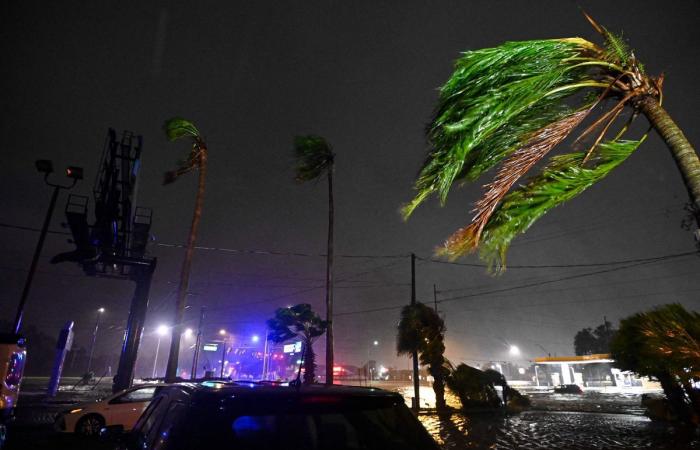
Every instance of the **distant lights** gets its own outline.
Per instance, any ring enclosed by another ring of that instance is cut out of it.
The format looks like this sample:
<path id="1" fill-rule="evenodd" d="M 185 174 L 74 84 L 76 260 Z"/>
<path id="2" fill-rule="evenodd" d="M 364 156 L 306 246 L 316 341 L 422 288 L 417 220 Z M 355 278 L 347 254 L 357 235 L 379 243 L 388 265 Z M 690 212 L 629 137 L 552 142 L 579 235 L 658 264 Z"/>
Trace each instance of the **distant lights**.
<path id="1" fill-rule="evenodd" d="M 99 314 L 100 313 L 104 313 L 105 312 L 105 308 L 102 307 L 98 309 Z"/>
<path id="2" fill-rule="evenodd" d="M 510 355 L 515 356 L 519 356 L 520 354 L 520 349 L 515 345 L 511 345 L 509 351 Z"/>
<path id="3" fill-rule="evenodd" d="M 226 330 L 224 329 L 220 329 L 218 333 L 220 334 L 218 335 L 225 336 L 226 334 Z"/>
<path id="4" fill-rule="evenodd" d="M 191 328 L 187 328 L 184 333 L 184 336 L 187 338 L 191 337 L 193 334 L 193 330 Z"/>
<path id="5" fill-rule="evenodd" d="M 160 325 L 156 330 L 157 334 L 161 336 L 165 336 L 166 335 L 168 331 L 168 327 L 165 325 Z"/>
<path id="6" fill-rule="evenodd" d="M 254 343 L 260 342 L 259 341 L 260 339 L 258 335 L 254 335 L 251 337 L 251 341 Z"/>

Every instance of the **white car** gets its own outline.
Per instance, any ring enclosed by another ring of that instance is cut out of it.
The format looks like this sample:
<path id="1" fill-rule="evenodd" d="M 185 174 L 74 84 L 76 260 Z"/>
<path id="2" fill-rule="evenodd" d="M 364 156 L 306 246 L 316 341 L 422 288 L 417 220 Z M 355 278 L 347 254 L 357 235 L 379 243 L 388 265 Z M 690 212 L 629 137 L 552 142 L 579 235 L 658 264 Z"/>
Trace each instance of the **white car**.
<path id="1" fill-rule="evenodd" d="M 76 404 L 71 409 L 63 411 L 57 416 L 54 426 L 58 432 L 73 432 L 87 436 L 97 436 L 103 427 L 114 425 L 122 425 L 125 430 L 130 430 L 146 408 L 154 396 L 166 384 L 152 384 L 135 386 L 98 401 L 91 403 Z"/>

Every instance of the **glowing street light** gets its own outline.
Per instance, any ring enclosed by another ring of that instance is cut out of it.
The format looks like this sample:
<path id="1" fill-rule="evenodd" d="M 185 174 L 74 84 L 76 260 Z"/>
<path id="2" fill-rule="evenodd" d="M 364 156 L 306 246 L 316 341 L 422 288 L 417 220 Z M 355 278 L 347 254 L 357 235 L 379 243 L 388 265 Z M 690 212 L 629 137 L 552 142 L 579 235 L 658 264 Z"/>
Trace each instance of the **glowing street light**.
<path id="1" fill-rule="evenodd" d="M 187 328 L 184 333 L 185 338 L 189 338 L 192 337 L 193 333 L 193 330 L 191 328 Z"/>
<path id="2" fill-rule="evenodd" d="M 260 342 L 259 341 L 259 337 L 258 335 L 254 335 L 251 337 L 251 341 L 254 343 Z"/>
<path id="3" fill-rule="evenodd" d="M 520 356 L 520 349 L 515 345 L 511 345 L 509 351 L 510 355 L 513 356 Z"/>
<path id="4" fill-rule="evenodd" d="M 220 334 L 218 335 L 225 336 L 226 334 L 226 330 L 224 329 L 220 329 L 218 333 Z"/>
<path id="5" fill-rule="evenodd" d="M 375 347 L 379 345 L 379 343 L 376 339 L 375 341 L 374 339 L 373 344 Z"/>
<path id="6" fill-rule="evenodd" d="M 165 325 L 161 325 L 157 327 L 156 331 L 159 336 L 164 336 L 166 335 L 168 331 L 168 327 Z"/>

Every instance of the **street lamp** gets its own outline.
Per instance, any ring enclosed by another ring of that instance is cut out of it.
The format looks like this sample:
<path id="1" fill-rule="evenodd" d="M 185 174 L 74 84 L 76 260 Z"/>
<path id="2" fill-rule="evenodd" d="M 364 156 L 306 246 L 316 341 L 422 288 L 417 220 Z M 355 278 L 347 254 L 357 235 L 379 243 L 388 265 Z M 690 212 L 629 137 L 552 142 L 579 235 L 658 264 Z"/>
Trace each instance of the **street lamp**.
<path id="1" fill-rule="evenodd" d="M 511 345 L 509 349 L 509 351 L 510 355 L 515 357 L 520 356 L 521 353 L 519 348 L 515 345 Z"/>
<path id="2" fill-rule="evenodd" d="M 189 338 L 192 337 L 193 333 L 193 330 L 191 328 L 187 328 L 184 333 L 185 338 Z"/>
<path id="3" fill-rule="evenodd" d="M 32 282 L 50 223 L 58 196 L 60 189 L 71 189 L 77 182 L 83 178 L 83 169 L 79 167 L 71 166 L 66 169 L 66 176 L 72 180 L 72 183 L 68 185 L 61 185 L 49 182 L 48 178 L 53 172 L 53 163 L 49 160 L 36 160 L 35 165 L 38 172 L 44 174 L 44 183 L 54 188 L 35 251 L 33 256 L 17 310 L 15 320 L 13 326 L 13 333 L 18 334 L 21 328 L 25 306 L 30 290 Z"/>
<path id="4" fill-rule="evenodd" d="M 165 325 L 161 325 L 156 329 L 156 333 L 158 337 L 156 349 L 155 354 L 152 374 L 152 378 L 156 378 L 156 372 L 157 362 L 160 344 L 163 336 L 167 335 L 168 331 L 168 327 Z"/>
<path id="5" fill-rule="evenodd" d="M 101 316 L 106 311 L 102 307 L 97 310 L 96 316 L 96 320 L 94 329 L 93 334 L 93 338 L 91 344 L 88 361 L 87 366 L 86 374 L 91 374 L 91 365 L 98 331 Z"/>
<path id="6" fill-rule="evenodd" d="M 226 335 L 226 330 L 224 329 L 220 329 L 219 331 L 219 335 L 224 336 Z"/>

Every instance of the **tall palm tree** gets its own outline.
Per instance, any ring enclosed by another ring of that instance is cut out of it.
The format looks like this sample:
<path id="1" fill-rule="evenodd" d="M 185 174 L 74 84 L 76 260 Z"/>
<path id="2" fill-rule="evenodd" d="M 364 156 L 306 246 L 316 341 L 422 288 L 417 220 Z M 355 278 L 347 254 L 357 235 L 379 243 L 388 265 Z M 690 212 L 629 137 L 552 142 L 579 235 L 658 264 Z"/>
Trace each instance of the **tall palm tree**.
<path id="1" fill-rule="evenodd" d="M 334 351 L 333 340 L 333 284 L 334 218 L 333 175 L 334 167 L 334 154 L 331 147 L 324 138 L 312 135 L 294 137 L 294 150 L 297 161 L 296 174 L 296 180 L 301 183 L 311 181 L 317 181 L 326 173 L 328 183 L 328 226 L 326 272 L 326 291 L 325 295 L 326 311 L 326 369 L 325 374 L 326 384 L 333 384 Z"/>
<path id="2" fill-rule="evenodd" d="M 444 356 L 445 347 L 444 343 L 445 325 L 443 319 L 431 308 L 419 302 L 415 304 L 405 306 L 402 310 L 397 332 L 397 355 L 408 355 L 418 352 L 421 364 L 428 366 L 428 371 L 433 378 L 433 387 L 436 397 L 436 407 L 439 411 L 446 407 L 444 394 L 445 390 L 445 380 L 449 373 L 449 363 Z"/>
<path id="3" fill-rule="evenodd" d="M 198 186 L 193 214 L 184 258 L 180 274 L 176 300 L 176 306 L 172 330 L 170 349 L 166 372 L 166 381 L 174 382 L 177 376 L 177 369 L 183 318 L 189 282 L 189 277 L 197 234 L 201 216 L 205 190 L 205 184 L 207 169 L 208 152 L 206 144 L 197 128 L 190 122 L 182 118 L 171 118 L 165 122 L 164 129 L 168 140 L 172 141 L 183 138 L 189 138 L 191 142 L 191 148 L 187 157 L 177 169 L 165 173 L 164 184 L 169 184 L 173 182 L 179 177 L 193 170 L 199 170 Z"/>
<path id="4" fill-rule="evenodd" d="M 267 321 L 267 325 L 270 331 L 268 335 L 269 339 L 276 343 L 280 343 L 295 338 L 301 338 L 303 346 L 303 359 L 302 363 L 304 368 L 304 384 L 313 384 L 315 381 L 315 354 L 312 346 L 314 339 L 323 334 L 327 328 L 327 323 L 320 318 L 318 314 L 314 312 L 309 304 L 298 304 L 288 308 L 278 308 L 275 312 L 275 316 Z"/>
<path id="5" fill-rule="evenodd" d="M 475 205 L 473 222 L 448 238 L 438 253 L 454 259 L 480 248 L 480 256 L 498 271 L 503 267 L 507 249 L 516 235 L 525 231 L 540 217 L 552 208 L 578 195 L 618 166 L 642 143 L 646 135 L 634 140 L 622 139 L 634 119 L 643 113 L 664 140 L 673 155 L 687 187 L 696 218 L 700 226 L 700 162 L 692 146 L 661 105 L 663 76 L 651 77 L 624 41 L 586 16 L 605 42 L 602 47 L 581 38 L 571 38 L 508 42 L 497 47 L 466 52 L 455 64 L 455 70 L 440 92 L 440 98 L 433 118 L 426 131 L 431 148 L 415 184 L 416 197 L 401 210 L 406 219 L 429 195 L 438 194 L 443 205 L 453 183 L 474 181 L 490 168 L 502 163 L 493 181 L 485 186 L 486 193 Z M 540 174 L 518 189 L 508 192 L 519 179 L 576 129 L 588 118 L 592 123 L 578 134 L 576 143 L 580 151 L 553 157 Z"/>

